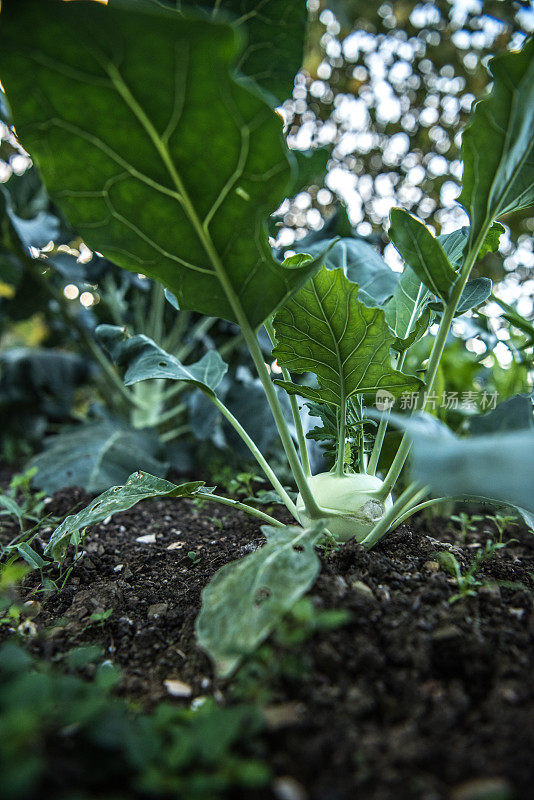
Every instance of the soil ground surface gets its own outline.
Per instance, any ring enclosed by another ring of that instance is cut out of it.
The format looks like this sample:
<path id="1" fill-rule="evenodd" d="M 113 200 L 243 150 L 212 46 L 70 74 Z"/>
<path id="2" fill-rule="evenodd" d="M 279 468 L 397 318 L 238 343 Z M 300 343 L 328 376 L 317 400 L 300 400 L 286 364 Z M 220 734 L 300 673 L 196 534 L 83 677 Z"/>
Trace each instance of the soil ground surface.
<path id="1" fill-rule="evenodd" d="M 439 565 L 437 551 L 451 551 L 464 571 L 494 530 L 487 521 L 463 540 L 447 520 L 420 518 L 400 528 L 369 553 L 353 542 L 322 556 L 323 570 L 308 598 L 318 611 L 337 609 L 349 612 L 342 625 L 295 637 L 296 643 L 272 640 L 244 665 L 232 681 L 215 681 L 208 658 L 195 646 L 194 621 L 199 609 L 201 591 L 219 567 L 252 551 L 263 543 L 260 524 L 226 508 L 198 507 L 191 501 L 159 500 L 141 504 L 92 529 L 83 543 L 83 550 L 59 593 L 34 594 L 39 580 L 35 573 L 26 578 L 23 597 L 41 603 L 33 620 L 37 633 L 25 642 L 32 653 L 61 664 L 62 656 L 76 646 L 99 643 L 124 674 L 119 692 L 149 708 L 161 699 L 169 700 L 169 681 L 179 681 L 191 688 L 189 697 L 172 701 L 186 705 L 194 698 L 211 695 L 220 703 L 255 702 L 263 704 L 267 727 L 250 748 L 271 766 L 275 778 L 268 789 L 231 795 L 248 800 L 517 800 L 534 797 L 534 689 L 533 685 L 534 627 L 534 535 L 516 526 L 507 533 L 516 539 L 482 565 L 475 595 L 449 603 L 459 587 Z M 61 516 L 90 498 L 76 489 L 56 493 L 45 512 Z M 112 610 L 103 623 L 90 622 L 92 613 Z M 1 538 L 10 538 L 5 526 Z"/>

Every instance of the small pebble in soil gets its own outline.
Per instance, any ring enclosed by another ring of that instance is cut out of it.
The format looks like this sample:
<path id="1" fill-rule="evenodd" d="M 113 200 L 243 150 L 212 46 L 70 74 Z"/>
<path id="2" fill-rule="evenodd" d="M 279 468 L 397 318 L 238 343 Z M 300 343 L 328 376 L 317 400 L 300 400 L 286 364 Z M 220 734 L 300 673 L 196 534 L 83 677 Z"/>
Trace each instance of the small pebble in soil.
<path id="1" fill-rule="evenodd" d="M 147 619 L 156 619 L 166 615 L 168 608 L 168 603 L 158 603 L 150 606 L 147 611 Z"/>
<path id="2" fill-rule="evenodd" d="M 488 778 L 476 778 L 465 782 L 455 787 L 451 792 L 450 800 L 487 800 L 490 798 L 495 798 L 495 800 L 512 800 L 513 795 L 511 787 L 509 783 L 505 778 L 497 777 L 492 777 Z"/>
<path id="3" fill-rule="evenodd" d="M 308 795 L 303 786 L 293 778 L 289 776 L 282 776 L 274 780 L 272 788 L 274 796 L 279 800 L 307 800 Z"/>
<path id="4" fill-rule="evenodd" d="M 171 678 L 164 681 L 164 685 L 168 693 L 172 696 L 178 698 L 186 698 L 191 697 L 192 693 L 192 689 L 190 685 L 183 682 L 177 679 Z"/>
<path id="5" fill-rule="evenodd" d="M 148 534 L 137 537 L 136 536 L 136 541 L 145 544 L 151 544 L 156 542 L 156 538 L 155 534 Z"/>

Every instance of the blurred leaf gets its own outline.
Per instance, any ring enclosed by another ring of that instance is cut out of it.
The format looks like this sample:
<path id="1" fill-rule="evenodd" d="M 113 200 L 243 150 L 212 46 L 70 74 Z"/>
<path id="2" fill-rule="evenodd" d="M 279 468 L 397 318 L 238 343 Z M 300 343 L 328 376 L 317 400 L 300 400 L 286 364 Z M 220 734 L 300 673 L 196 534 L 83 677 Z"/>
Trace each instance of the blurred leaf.
<path id="1" fill-rule="evenodd" d="M 246 557 L 221 567 L 202 593 L 202 608 L 196 622 L 196 631 L 199 644 L 212 657 L 219 677 L 229 676 L 244 657 L 250 653 L 267 637 L 283 616 L 314 582 L 321 565 L 315 551 L 315 545 L 322 531 L 322 526 L 305 530 L 299 527 L 262 527 L 267 540 L 265 545 Z"/>
<path id="2" fill-rule="evenodd" d="M 470 227 L 464 227 L 447 234 L 443 234 L 437 237 L 450 261 L 456 268 L 460 267 L 463 262 L 463 258 L 465 249 L 469 240 L 470 232 Z M 487 253 L 497 251 L 499 246 L 500 237 L 505 231 L 504 225 L 494 221 L 482 244 L 477 257 L 479 259 L 483 258 Z"/>
<path id="3" fill-rule="evenodd" d="M 508 432 L 490 434 L 461 439 L 453 435 L 448 436 L 415 429 L 410 422 L 409 433 L 413 440 L 411 464 L 413 478 L 425 485 L 429 485 L 434 495 L 442 497 L 470 497 L 483 498 L 511 504 L 524 509 L 530 513 L 534 512 L 534 495 L 532 491 L 532 476 L 534 472 L 534 429 L 530 428 Z"/>
<path id="4" fill-rule="evenodd" d="M 40 408 L 48 415 L 60 418 L 67 416 L 70 412 L 75 389 L 88 378 L 88 367 L 83 358 L 76 354 L 57 350 L 36 349 L 19 347 L 0 353 L 0 407 L 13 404 L 13 413 L 27 404 Z"/>
<path id="5" fill-rule="evenodd" d="M 416 274 L 429 290 L 446 302 L 457 277 L 439 240 L 435 238 L 427 227 L 406 211 L 397 208 L 391 211 L 391 223 L 388 233 L 389 237 L 399 252 L 405 262 Z"/>
<path id="6" fill-rule="evenodd" d="M 207 394 L 214 395 L 214 391 L 220 383 L 229 368 L 216 350 L 209 350 L 197 363 L 185 366 L 174 356 L 166 352 L 147 336 L 141 335 L 130 336 L 124 328 L 108 325 L 101 325 L 96 330 L 97 337 L 110 354 L 114 362 L 127 369 L 124 379 L 125 385 L 131 385 L 141 381 L 153 379 L 165 379 L 185 382 L 197 387 Z"/>
<path id="7" fill-rule="evenodd" d="M 50 192 L 90 247 L 127 269 L 158 279 L 176 295 L 180 307 L 236 321 L 246 319 L 255 328 L 302 285 L 317 267 L 312 263 L 300 269 L 285 269 L 273 259 L 264 228 L 265 217 L 283 201 L 290 178 L 290 162 L 282 134 L 282 120 L 254 88 L 234 78 L 234 68 L 241 55 L 239 38 L 230 26 L 153 7 L 117 0 L 111 8 L 95 3 L 30 0 L 6 0 L 2 12 L 2 47 L 0 53 L 0 75 L 10 101 L 20 139 L 36 160 Z M 76 41 L 77 47 L 57 49 L 57 42 Z"/>
<path id="8" fill-rule="evenodd" d="M 488 300 L 491 295 L 493 288 L 493 283 L 489 278 L 483 277 L 479 277 L 468 281 L 461 295 L 455 316 L 460 316 L 470 309 L 475 308 Z"/>
<path id="9" fill-rule="evenodd" d="M 394 292 L 399 279 L 397 274 L 384 261 L 377 249 L 364 240 L 356 238 L 344 238 L 337 241 L 333 239 L 321 239 L 314 243 L 305 245 L 301 242 L 293 247 L 297 252 L 307 253 L 316 258 L 323 254 L 320 262 L 329 269 L 342 269 L 345 276 L 359 287 L 359 298 L 362 302 L 371 307 L 382 306 Z"/>
<path id="10" fill-rule="evenodd" d="M 534 427 L 533 406 L 532 398 L 528 395 L 516 395 L 505 400 L 493 410 L 485 414 L 472 417 L 470 421 L 470 432 L 475 435 L 516 430 L 524 430 Z"/>
<path id="11" fill-rule="evenodd" d="M 77 544 L 83 536 L 85 527 L 101 522 L 109 516 L 128 509 L 141 500 L 151 497 L 179 497 L 192 496 L 198 493 L 204 483 L 200 481 L 185 483 L 178 485 L 138 470 L 130 476 L 123 486 L 114 486 L 100 495 L 86 508 L 74 515 L 69 515 L 53 533 L 44 552 L 60 562 L 63 558 L 65 551 L 69 543 Z"/>
<path id="12" fill-rule="evenodd" d="M 404 340 L 413 330 L 429 295 L 428 290 L 407 263 L 395 288 L 394 294 L 385 307 L 385 318 L 391 330 L 399 340 Z"/>
<path id="13" fill-rule="evenodd" d="M 464 163 L 463 186 L 459 201 L 469 214 L 471 222 L 471 240 L 475 241 L 486 224 L 505 214 L 527 208 L 534 203 L 534 38 L 529 38 L 519 52 L 508 52 L 491 59 L 489 69 L 494 81 L 490 94 L 476 105 L 473 115 L 462 136 L 462 154 Z"/>
<path id="14" fill-rule="evenodd" d="M 406 391 L 416 391 L 422 384 L 420 380 L 392 369 L 390 350 L 394 340 L 386 324 L 384 312 L 376 308 L 369 308 L 358 300 L 358 286 L 347 279 L 341 269 L 329 270 L 324 268 L 273 318 L 278 342 L 272 353 L 279 364 L 296 373 L 311 372 L 319 378 L 319 388 L 303 386 L 284 381 L 275 381 L 289 392 L 316 401 L 337 405 L 344 404 L 354 394 L 371 394 L 382 388 L 396 394 Z"/>
<path id="15" fill-rule="evenodd" d="M 45 442 L 45 450 L 31 460 L 30 465 L 39 469 L 33 482 L 36 486 L 50 493 L 68 486 L 79 486 L 92 493 L 122 482 L 136 469 L 150 470 L 160 475 L 166 474 L 168 465 L 158 458 L 160 447 L 154 434 L 134 429 L 125 424 L 109 420 L 85 423 L 79 427 L 65 430 Z"/>

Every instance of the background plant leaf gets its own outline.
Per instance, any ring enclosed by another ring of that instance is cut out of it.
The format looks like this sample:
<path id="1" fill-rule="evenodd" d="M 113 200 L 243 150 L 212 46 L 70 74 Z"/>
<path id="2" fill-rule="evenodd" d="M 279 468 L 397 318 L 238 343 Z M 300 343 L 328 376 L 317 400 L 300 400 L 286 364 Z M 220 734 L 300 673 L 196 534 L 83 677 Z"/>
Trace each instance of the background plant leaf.
<path id="1" fill-rule="evenodd" d="M 289 156 L 282 134 L 282 120 L 249 81 L 246 86 L 233 75 L 242 52 L 242 39 L 232 27 L 200 18 L 189 18 L 160 7 L 116 1 L 113 6 L 55 0 L 5 0 L 2 11 L 0 78 L 6 90 L 20 139 L 37 162 L 50 194 L 89 246 L 125 268 L 158 279 L 177 296 L 180 307 L 236 321 L 236 303 L 255 328 L 307 280 L 317 267 L 312 262 L 299 269 L 285 269 L 273 259 L 264 228 L 264 218 L 282 202 L 291 176 Z M 228 290 L 237 296 L 234 305 L 228 298 Z"/>
<path id="2" fill-rule="evenodd" d="M 437 238 L 441 244 L 452 265 L 457 268 L 462 265 L 465 251 L 470 235 L 470 228 L 465 226 L 461 228 L 446 234 L 440 234 Z M 505 231 L 504 226 L 498 222 L 494 222 L 486 235 L 478 253 L 477 259 L 483 258 L 487 253 L 497 251 L 499 246 L 500 237 Z"/>
<path id="3" fill-rule="evenodd" d="M 381 307 L 393 294 L 398 283 L 399 277 L 386 263 L 376 248 L 362 239 L 348 237 L 340 239 L 321 239 L 315 242 L 296 245 L 291 248 L 297 252 L 307 253 L 315 258 L 323 254 L 322 263 L 329 269 L 342 269 L 346 277 L 351 281 L 358 284 L 359 290 L 359 298 L 362 302 L 371 307 Z"/>
<path id="4" fill-rule="evenodd" d="M 130 475 L 125 485 L 112 487 L 100 495 L 90 503 L 88 507 L 73 515 L 69 515 L 53 533 L 44 553 L 51 556 L 57 561 L 62 561 L 68 543 L 78 544 L 83 533 L 81 532 L 87 527 L 102 521 L 111 515 L 130 508 L 140 501 L 152 497 L 179 497 L 192 496 L 198 493 L 204 484 L 198 481 L 176 485 L 162 478 L 156 477 L 144 472 L 139 471 Z"/>
<path id="5" fill-rule="evenodd" d="M 505 53 L 489 61 L 489 69 L 494 81 L 490 94 L 476 105 L 470 121 L 462 134 L 462 155 L 464 163 L 462 190 L 459 200 L 469 214 L 471 222 L 471 237 L 473 242 L 487 223 L 508 213 L 526 208 L 534 204 L 534 38 L 530 37 L 519 52 Z"/>
<path id="6" fill-rule="evenodd" d="M 405 264 L 402 274 L 396 285 L 393 296 L 385 306 L 385 318 L 391 330 L 399 340 L 405 340 L 413 329 L 429 296 L 428 290 L 408 264 Z"/>
<path id="7" fill-rule="evenodd" d="M 516 430 L 525 430 L 529 428 L 534 428 L 533 401 L 531 396 L 525 394 L 521 395 L 515 395 L 506 399 L 486 414 L 473 416 L 470 420 L 470 432 L 475 435 Z"/>
<path id="8" fill-rule="evenodd" d="M 428 289 L 443 300 L 447 301 L 452 287 L 456 280 L 457 276 L 441 244 L 425 225 L 403 209 L 395 208 L 390 214 L 391 223 L 388 233 L 389 237 L 399 252 L 406 264 L 413 270 Z"/>
<path id="9" fill-rule="evenodd" d="M 253 651 L 270 633 L 282 617 L 313 584 L 320 568 L 320 563 L 315 551 L 315 545 L 323 529 L 319 526 L 305 530 L 299 527 L 266 527 L 261 528 L 268 542 L 264 546 L 244 558 L 226 565 L 219 570 L 202 593 L 202 608 L 196 622 L 197 643 L 212 657 L 219 676 L 226 677 L 237 667 L 242 658 Z"/>
<path id="10" fill-rule="evenodd" d="M 160 448 L 156 436 L 147 431 L 137 430 L 118 421 L 103 420 L 84 424 L 76 428 L 67 429 L 46 441 L 44 451 L 33 458 L 29 465 L 38 469 L 33 484 L 49 493 L 68 486 L 78 486 L 91 493 L 101 491 L 109 486 L 124 482 L 134 469 L 150 470 L 159 475 L 165 475 L 169 465 L 161 459 Z"/>
<path id="11" fill-rule="evenodd" d="M 316 389 L 280 380 L 276 382 L 288 391 L 318 402 L 340 405 L 342 396 L 346 400 L 353 394 L 370 394 L 382 388 L 395 394 L 419 389 L 423 383 L 418 379 L 392 369 L 390 349 L 394 342 L 385 320 L 384 311 L 366 306 L 358 300 L 358 286 L 347 279 L 341 269 L 329 270 L 323 267 L 317 274 L 273 319 L 278 343 L 272 352 L 279 364 L 296 373 L 313 372 L 318 378 L 320 387 Z"/>
<path id="12" fill-rule="evenodd" d="M 129 386 L 140 381 L 155 379 L 163 379 L 181 381 L 188 383 L 208 394 L 212 395 L 228 370 L 227 365 L 216 350 L 210 350 L 196 363 L 185 366 L 174 356 L 168 353 L 145 335 L 129 335 L 125 329 L 118 326 L 102 325 L 96 329 L 97 337 L 118 365 L 126 368 L 124 383 Z"/>

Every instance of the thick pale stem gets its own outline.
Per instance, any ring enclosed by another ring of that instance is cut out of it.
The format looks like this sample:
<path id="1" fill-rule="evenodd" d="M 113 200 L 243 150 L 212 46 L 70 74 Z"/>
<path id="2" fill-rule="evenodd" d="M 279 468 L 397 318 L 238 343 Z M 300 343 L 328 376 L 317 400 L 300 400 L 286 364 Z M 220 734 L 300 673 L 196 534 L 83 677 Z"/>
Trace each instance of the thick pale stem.
<path id="1" fill-rule="evenodd" d="M 389 416 L 389 412 L 385 412 L 382 417 L 376 434 L 370 459 L 366 470 L 368 475 L 375 475 L 383 443 L 387 429 Z"/>
<path id="2" fill-rule="evenodd" d="M 428 404 L 427 398 L 432 394 L 439 366 L 457 307 L 483 241 L 491 224 L 487 223 L 480 233 L 476 241 L 469 251 L 459 276 L 453 287 L 450 299 L 445 308 L 443 314 L 429 360 L 425 376 L 425 387 L 419 394 L 415 411 L 425 411 Z M 382 500 L 392 491 L 405 463 L 411 447 L 411 442 L 408 435 L 404 434 L 401 443 L 384 481 L 380 496 Z"/>
<path id="3" fill-rule="evenodd" d="M 181 360 L 185 359 L 192 352 L 198 341 L 200 339 L 212 328 L 216 321 L 216 318 L 212 317 L 205 317 L 197 322 L 192 329 L 190 336 L 190 341 L 180 347 L 177 353 L 177 358 Z"/>
<path id="4" fill-rule="evenodd" d="M 156 424 L 159 425 L 163 424 L 169 421 L 175 417 L 181 415 L 188 408 L 184 403 L 178 405 L 173 407 L 167 411 L 162 413 L 157 417 Z"/>
<path id="5" fill-rule="evenodd" d="M 165 301 L 163 286 L 158 281 L 153 281 L 151 301 L 147 329 L 148 336 L 152 338 L 157 343 L 161 343 L 163 332 L 163 320 Z"/>
<path id="6" fill-rule="evenodd" d="M 186 424 L 160 434 L 159 438 L 162 443 L 166 443 L 174 440 L 178 438 L 182 435 L 186 433 L 190 430 L 190 425 Z"/>
<path id="7" fill-rule="evenodd" d="M 238 501 L 209 493 L 197 495 L 203 500 L 215 502 L 234 508 L 236 510 L 240 510 L 265 522 L 278 527 L 285 527 L 284 523 L 265 513 L 260 510 Z"/>
<path id="8" fill-rule="evenodd" d="M 265 458 L 255 443 L 243 427 L 236 418 L 224 404 L 215 396 L 215 395 L 209 397 L 245 443 L 271 483 L 273 487 L 278 493 L 281 499 L 295 519 L 299 522 L 299 515 L 296 507 Z"/>
<path id="9" fill-rule="evenodd" d="M 184 311 L 178 311 L 175 322 L 164 341 L 163 346 L 166 351 L 173 354 L 182 341 L 190 319 L 190 312 Z"/>
<path id="10" fill-rule="evenodd" d="M 289 400 L 293 419 L 296 431 L 299 448 L 299 453 L 304 471 L 307 477 L 311 477 L 311 472 L 305 434 L 303 428 L 297 398 L 293 395 L 289 395 Z M 272 320 L 267 320 L 264 325 L 273 346 L 273 348 L 276 344 L 275 332 Z M 291 374 L 286 368 L 282 368 L 282 375 L 285 381 L 292 382 Z"/>

